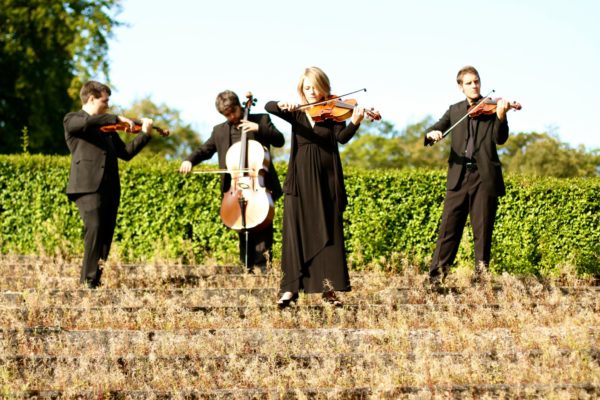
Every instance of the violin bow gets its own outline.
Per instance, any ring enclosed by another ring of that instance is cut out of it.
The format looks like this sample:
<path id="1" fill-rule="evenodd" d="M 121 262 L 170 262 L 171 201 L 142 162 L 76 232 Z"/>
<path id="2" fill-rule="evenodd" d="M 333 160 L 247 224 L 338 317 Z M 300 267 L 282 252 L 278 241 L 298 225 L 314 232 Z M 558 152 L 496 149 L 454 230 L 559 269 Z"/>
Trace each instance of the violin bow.
<path id="1" fill-rule="evenodd" d="M 313 106 L 327 103 L 333 100 L 341 98 L 355 93 L 361 92 L 365 92 L 368 90 L 365 88 L 358 90 L 343 94 L 343 95 L 334 96 L 326 100 L 310 103 L 302 105 L 297 108 L 298 110 L 309 107 Z"/>
<path id="2" fill-rule="evenodd" d="M 192 171 L 192 174 L 215 174 L 236 173 L 255 172 L 255 170 L 251 168 L 239 168 L 235 169 L 231 169 L 231 170 L 226 169 L 204 170 Z"/>

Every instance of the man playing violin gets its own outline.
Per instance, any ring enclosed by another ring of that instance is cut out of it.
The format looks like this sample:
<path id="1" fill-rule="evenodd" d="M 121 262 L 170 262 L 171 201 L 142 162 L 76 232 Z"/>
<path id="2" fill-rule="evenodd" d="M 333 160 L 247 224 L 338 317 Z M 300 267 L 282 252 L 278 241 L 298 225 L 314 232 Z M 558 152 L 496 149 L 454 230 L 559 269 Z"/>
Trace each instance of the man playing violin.
<path id="1" fill-rule="evenodd" d="M 94 81 L 89 81 L 80 89 L 80 98 L 83 105 L 80 111 L 67 113 L 63 121 L 66 143 L 72 155 L 67 194 L 76 204 L 84 224 L 84 254 L 80 282 L 91 288 L 97 288 L 101 283 L 102 270 L 99 266 L 99 260 L 107 260 L 112 241 L 120 199 L 120 182 L 117 159 L 130 160 L 150 141 L 153 121 L 146 118 L 142 119 L 142 133 L 126 146 L 116 132 L 103 133 L 101 127 L 111 124 L 126 123 L 134 130 L 135 122 L 129 118 L 108 113 L 111 90 L 107 85 Z"/>
<path id="2" fill-rule="evenodd" d="M 227 90 L 218 94 L 215 103 L 218 112 L 225 117 L 226 121 L 213 127 L 211 137 L 181 163 L 180 172 L 185 174 L 190 173 L 194 165 L 211 158 L 217 152 L 219 168 L 226 169 L 226 154 L 233 143 L 240 142 L 242 131 L 246 132 L 248 140 L 254 140 L 260 143 L 270 152 L 270 146 L 281 147 L 285 144 L 284 136 L 273 124 L 268 114 L 249 114 L 247 120 L 242 119 L 244 113 L 238 96 L 233 91 Z M 253 272 L 256 265 L 264 273 L 270 255 L 273 241 L 273 227 L 272 222 L 260 230 L 249 230 L 248 235 L 248 272 Z M 271 194 L 273 201 L 277 200 L 283 193 L 274 165 L 271 165 L 265 178 L 265 187 Z M 239 232 L 240 261 L 245 264 L 246 256 L 246 236 L 244 232 Z M 231 174 L 222 174 L 221 179 L 221 193 L 227 193 L 231 185 Z"/>
<path id="3" fill-rule="evenodd" d="M 510 103 L 504 100 L 499 100 L 494 114 L 485 114 L 472 118 L 470 116 L 456 126 L 452 131 L 451 148 L 448 163 L 447 189 L 437 243 L 430 268 L 429 275 L 432 286 L 439 286 L 443 281 L 455 259 L 461 239 L 467 216 L 470 216 L 475 246 L 475 269 L 473 280 L 478 281 L 482 272 L 487 270 L 490 260 L 493 227 L 498 203 L 498 197 L 506 193 L 496 146 L 507 142 L 509 131 L 506 114 L 510 107 Z M 457 73 L 457 84 L 467 99 L 450 106 L 441 119 L 428 129 L 424 139 L 426 145 L 432 145 L 443 138 L 443 131 L 448 130 L 468 113 L 468 109 L 483 99 L 480 93 L 481 82 L 479 74 L 473 66 L 465 66 Z"/>

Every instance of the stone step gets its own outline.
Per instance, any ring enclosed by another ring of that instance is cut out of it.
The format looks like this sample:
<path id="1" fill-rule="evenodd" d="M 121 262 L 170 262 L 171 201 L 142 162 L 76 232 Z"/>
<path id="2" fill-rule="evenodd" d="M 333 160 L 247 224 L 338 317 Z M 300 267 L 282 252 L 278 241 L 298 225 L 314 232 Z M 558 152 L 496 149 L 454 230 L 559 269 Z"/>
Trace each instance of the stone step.
<path id="1" fill-rule="evenodd" d="M 88 357 L 103 357 L 109 354 L 114 357 L 126 357 L 130 355 L 151 355 L 155 357 L 166 357 L 194 355 L 213 356 L 242 353 L 259 354 L 294 354 L 305 353 L 308 345 L 311 351 L 330 355 L 355 352 L 374 353 L 414 353 L 423 354 L 447 352 L 493 353 L 498 352 L 524 352 L 541 349 L 556 349 L 574 351 L 581 349 L 595 349 L 600 347 L 600 326 L 560 327 L 532 326 L 516 332 L 509 328 L 501 328 L 467 331 L 459 327 L 439 329 L 409 329 L 405 327 L 381 329 L 316 328 L 312 329 L 267 327 L 257 328 L 188 329 L 175 331 L 161 330 L 66 330 L 57 328 L 7 329 L 0 330 L 0 347 L 3 357 L 25 355 Z"/>
<path id="2" fill-rule="evenodd" d="M 102 358 L 43 358 L 11 360 L 0 360 L 0 368 L 15 379 L 10 383 L 15 386 L 29 382 L 35 382 L 35 387 L 42 389 L 68 387 L 68 382 L 78 382 L 80 387 L 93 387 L 101 381 L 105 387 L 114 387 L 125 382 L 130 390 L 149 388 L 160 389 L 189 388 L 222 389 L 257 386 L 256 377 L 271 377 L 271 383 L 302 385 L 303 378 L 313 387 L 346 386 L 353 381 L 357 387 L 378 385 L 384 380 L 383 376 L 412 385 L 421 382 L 424 372 L 431 368 L 434 376 L 428 378 L 431 385 L 446 383 L 449 374 L 453 380 L 466 382 L 491 373 L 498 382 L 518 382 L 522 376 L 544 376 L 539 378 L 543 382 L 560 377 L 563 369 L 571 371 L 579 369 L 583 377 L 591 378 L 590 373 L 600 371 L 600 364 L 586 351 L 570 352 L 563 356 L 558 352 L 542 352 L 536 355 L 526 354 L 508 354 L 460 356 L 456 357 L 452 354 L 392 355 L 368 354 L 295 356 L 287 354 L 277 355 L 237 355 L 214 357 L 188 357 L 166 358 L 149 356 L 144 359 L 138 357 Z M 442 366 L 447 375 L 434 372 Z M 365 371 L 351 378 L 352 371 Z M 369 372 L 378 370 L 379 374 Z M 521 371 L 515 374 L 517 368 Z"/>
<path id="3" fill-rule="evenodd" d="M 267 284 L 277 286 L 279 279 L 276 275 L 247 274 L 217 274 L 195 274 L 133 275 L 123 275 L 116 279 L 103 279 L 103 288 L 111 289 L 118 288 L 131 288 L 135 289 L 156 288 L 202 288 L 235 287 L 250 287 L 263 286 Z M 9 276 L 1 276 L 0 281 L 0 290 L 7 291 L 43 290 L 48 287 L 60 288 L 64 290 L 79 290 L 82 286 L 79 282 L 79 276 L 75 274 L 60 276 L 55 276 L 28 274 L 20 274 Z"/>
<path id="4" fill-rule="evenodd" d="M 161 368 L 200 368 L 207 372 L 219 372 L 226 368 L 240 364 L 248 364 L 256 361 L 269 363 L 277 369 L 286 368 L 291 365 L 306 369 L 318 369 L 331 362 L 338 368 L 373 368 L 377 365 L 395 365 L 406 362 L 416 362 L 425 358 L 449 361 L 453 363 L 516 363 L 525 361 L 532 362 L 551 355 L 554 363 L 566 363 L 575 358 L 588 358 L 600 367 L 600 348 L 574 350 L 556 349 L 549 351 L 538 350 L 476 353 L 452 352 L 403 353 L 379 353 L 375 352 L 361 353 L 313 353 L 299 354 L 279 353 L 263 354 L 245 353 L 210 356 L 196 355 L 174 356 L 166 357 L 146 355 L 131 355 L 116 357 L 103 356 L 95 357 L 52 356 L 36 355 L 0 356 L 0 367 L 13 370 L 48 371 L 58 368 L 97 368 L 102 366 L 108 369 L 120 369 L 123 373 L 129 370 L 152 367 Z"/>
<path id="5" fill-rule="evenodd" d="M 179 329 L 211 327 L 216 328 L 256 326 L 275 326 L 282 323 L 296 325 L 300 323 L 310 326 L 349 326 L 372 327 L 404 325 L 426 327 L 438 325 L 443 321 L 452 320 L 461 323 L 464 329 L 471 329 L 485 322 L 498 327 L 515 325 L 515 316 L 509 305 L 487 304 L 407 304 L 379 305 L 370 303 L 348 304 L 340 308 L 324 304 L 301 305 L 282 312 L 271 302 L 264 305 L 251 298 L 235 302 L 242 305 L 180 304 L 176 302 L 160 306 L 148 306 L 24 307 L 0 308 L 0 326 L 12 327 L 53 324 L 74 329 L 101 329 L 111 327 L 119 329 L 156 329 L 168 325 Z M 535 322 L 538 314 L 542 315 L 540 323 L 561 324 L 565 318 L 584 320 L 591 313 L 598 315 L 598 307 L 590 308 L 578 305 L 548 304 L 532 304 L 527 306 L 519 305 L 521 322 Z M 587 322 L 600 323 L 599 318 Z M 481 322 L 473 316 L 480 316 Z"/>
<path id="6" fill-rule="evenodd" d="M 500 399 L 513 398 L 544 399 L 551 398 L 590 399 L 600 397 L 600 383 L 549 384 L 530 383 L 524 384 L 470 384 L 449 384 L 413 386 L 380 386 L 376 388 L 364 387 L 332 387 L 314 388 L 306 387 L 287 389 L 249 387 L 245 388 L 206 390 L 185 389 L 177 390 L 122 390 L 117 389 L 77 390 L 21 390 L 10 393 L 15 397 L 22 398 L 48 399 L 71 398 L 128 399 L 136 400 L 159 399 L 282 399 L 290 400 L 309 399 L 327 399 L 352 400 L 414 398 L 473 399 Z"/>
<path id="7" fill-rule="evenodd" d="M 182 264 L 115 264 L 111 263 L 103 267 L 107 273 L 109 271 L 124 275 L 187 275 L 185 274 L 196 275 L 240 274 L 245 272 L 245 267 L 241 265 L 197 264 L 198 265 Z M 15 262 L 4 263 L 0 262 L 0 273 L 10 273 L 28 274 L 33 275 L 40 274 L 61 276 L 73 272 L 79 272 L 81 264 L 70 262 L 48 263 L 40 262 L 38 263 L 26 262 L 21 263 Z"/>
<path id="8" fill-rule="evenodd" d="M 103 279 L 105 286 L 97 290 L 82 289 L 78 282 L 79 261 L 29 257 L 0 257 L 0 396 L 47 398 L 316 398 L 508 398 L 600 398 L 600 287 L 588 280 L 549 281 L 493 275 L 491 284 L 446 287 L 434 293 L 425 289 L 426 275 L 417 273 L 350 272 L 354 291 L 341 294 L 346 304 L 342 309 L 323 304 L 318 295 L 302 295 L 297 306 L 280 312 L 275 306 L 281 273 L 277 265 L 264 274 L 246 274 L 242 266 L 186 265 L 175 263 L 135 264 L 107 263 Z M 468 284 L 468 279 L 457 273 L 450 285 Z"/>
<path id="9" fill-rule="evenodd" d="M 278 292 L 277 285 L 265 286 L 264 283 L 273 283 L 269 276 L 242 275 L 214 276 L 200 278 L 204 282 L 197 282 L 195 287 L 175 288 L 166 286 L 162 288 L 101 288 L 93 290 L 79 288 L 73 289 L 48 289 L 0 290 L 0 307 L 30 304 L 37 304 L 45 306 L 66 306 L 84 304 L 92 306 L 117 305 L 124 303 L 128 305 L 148 305 L 161 304 L 168 300 L 176 300 L 182 304 L 205 302 L 216 298 L 225 302 L 234 302 L 242 298 L 255 297 L 257 301 L 269 303 L 275 301 Z M 460 303 L 477 301 L 481 304 L 508 304 L 517 302 L 526 306 L 530 304 L 572 304 L 576 302 L 583 307 L 597 309 L 600 305 L 600 288 L 592 287 L 563 287 L 551 288 L 530 296 L 513 293 L 508 294 L 501 290 L 483 292 L 471 287 L 451 288 L 436 292 L 431 292 L 422 288 L 408 287 L 397 287 L 367 292 L 359 290 L 348 292 L 342 295 L 345 300 L 352 302 L 367 302 L 378 304 Z M 313 295 L 306 295 L 305 299 L 320 297 Z M 229 284 L 233 287 L 221 287 Z"/>
<path id="10" fill-rule="evenodd" d="M 142 280 L 155 279 L 167 283 L 172 280 L 173 284 L 182 283 L 193 284 L 197 281 L 216 275 L 235 275 L 244 274 L 245 270 L 242 265 L 193 265 L 161 262 L 157 263 L 135 264 L 109 262 L 105 267 L 105 277 L 112 278 L 104 280 L 107 285 L 115 287 L 123 286 L 120 282 L 124 280 L 129 282 Z M 73 281 L 77 282 L 79 274 L 80 260 L 66 260 L 32 256 L 30 257 L 4 256 L 0 255 L 0 288 L 11 288 L 11 284 L 19 283 L 19 276 L 28 274 L 27 279 L 35 283 L 40 279 L 56 279 L 57 283 L 62 278 L 66 278 L 65 282 Z M 533 295 L 549 288 L 553 289 L 562 286 L 581 287 L 593 285 L 600 292 L 600 281 L 591 279 L 577 279 L 561 280 L 539 279 L 532 277 L 512 277 L 525 291 Z M 380 275 L 385 275 L 393 280 L 396 284 L 411 285 L 422 279 L 416 279 L 418 274 L 405 275 L 401 273 L 379 272 Z M 274 275 L 277 282 L 281 273 L 278 264 L 269 268 L 268 276 Z M 364 275 L 374 274 L 370 272 L 350 271 L 352 276 L 359 279 Z M 499 282 L 503 281 L 501 276 L 494 276 L 492 281 Z M 500 286 L 496 285 L 492 290 L 505 290 Z M 30 287 L 38 288 L 39 284 Z"/>
<path id="11" fill-rule="evenodd" d="M 169 288 L 161 289 L 98 289 L 94 290 L 86 289 L 64 290 L 29 291 L 13 292 L 5 291 L 0 293 L 0 306 L 23 306 L 48 308 L 53 307 L 67 307 L 71 304 L 77 306 L 85 305 L 95 307 L 115 305 L 134 306 L 138 307 L 162 305 L 166 302 L 173 304 L 203 304 L 214 305 L 235 304 L 249 298 L 269 304 L 274 304 L 277 299 L 277 289 L 267 287 L 256 287 L 254 288 L 235 288 L 173 289 Z"/>

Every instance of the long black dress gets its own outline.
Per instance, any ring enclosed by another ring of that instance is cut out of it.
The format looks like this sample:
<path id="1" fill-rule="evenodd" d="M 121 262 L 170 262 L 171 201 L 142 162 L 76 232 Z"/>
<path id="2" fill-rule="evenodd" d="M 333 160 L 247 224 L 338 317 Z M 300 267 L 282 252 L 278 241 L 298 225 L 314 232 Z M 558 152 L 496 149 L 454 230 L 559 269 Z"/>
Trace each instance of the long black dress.
<path id="1" fill-rule="evenodd" d="M 292 126 L 291 151 L 287 174 L 284 184 L 284 205 L 282 262 L 283 276 L 280 287 L 281 292 L 297 292 L 301 290 L 307 293 L 321 293 L 331 291 L 348 291 L 351 289 L 346 259 L 343 232 L 343 214 L 347 201 L 342 168 L 337 143 L 347 143 L 357 131 L 358 125 L 328 120 L 316 123 L 313 128 L 305 111 L 281 111 L 274 100 L 266 104 L 265 110 L 289 122 Z"/>

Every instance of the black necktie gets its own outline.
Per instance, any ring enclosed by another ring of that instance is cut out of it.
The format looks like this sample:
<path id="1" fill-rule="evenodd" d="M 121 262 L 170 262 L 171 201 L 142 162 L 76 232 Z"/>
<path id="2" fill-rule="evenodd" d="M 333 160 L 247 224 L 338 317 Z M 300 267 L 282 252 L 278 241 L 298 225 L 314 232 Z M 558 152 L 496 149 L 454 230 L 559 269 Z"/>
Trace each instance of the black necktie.
<path id="1" fill-rule="evenodd" d="M 465 152 L 465 157 L 471 160 L 473 155 L 474 149 L 475 135 L 476 131 L 477 121 L 476 119 L 469 118 L 469 122 L 468 135 L 467 144 Z"/>

